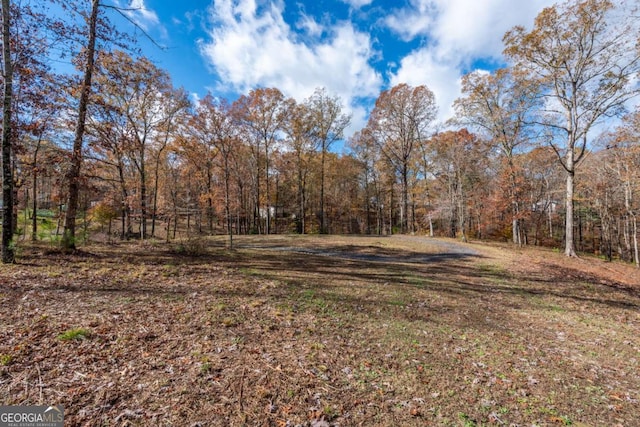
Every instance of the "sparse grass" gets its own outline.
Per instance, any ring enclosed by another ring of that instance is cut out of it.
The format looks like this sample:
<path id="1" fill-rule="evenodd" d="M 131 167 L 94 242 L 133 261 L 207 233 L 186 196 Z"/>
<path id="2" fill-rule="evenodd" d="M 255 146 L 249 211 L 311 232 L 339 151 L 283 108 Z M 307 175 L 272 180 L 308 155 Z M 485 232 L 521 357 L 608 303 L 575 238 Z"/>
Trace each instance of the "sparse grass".
<path id="1" fill-rule="evenodd" d="M 63 341 L 84 340 L 88 339 L 91 335 L 91 331 L 87 329 L 81 328 L 75 328 L 66 331 L 58 335 L 58 339 Z"/>
<path id="2" fill-rule="evenodd" d="M 0 366 L 8 366 L 13 361 L 13 357 L 9 354 L 0 354 Z"/>
<path id="3" fill-rule="evenodd" d="M 201 374 L 205 375 L 209 374 L 212 370 L 212 364 L 209 362 L 206 361 L 202 363 L 200 369 Z"/>

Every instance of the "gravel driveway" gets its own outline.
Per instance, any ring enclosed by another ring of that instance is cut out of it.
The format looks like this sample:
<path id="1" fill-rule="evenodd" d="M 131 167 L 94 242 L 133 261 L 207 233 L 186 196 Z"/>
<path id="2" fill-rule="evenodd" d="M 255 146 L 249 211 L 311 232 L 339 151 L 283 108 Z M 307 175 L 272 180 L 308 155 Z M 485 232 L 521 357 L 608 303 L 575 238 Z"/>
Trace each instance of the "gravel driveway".
<path id="1" fill-rule="evenodd" d="M 437 239 L 438 238 L 406 236 L 399 235 L 388 237 L 391 239 L 411 239 L 415 242 L 421 242 L 431 250 L 427 253 L 411 252 L 400 256 L 396 251 L 386 251 L 390 253 L 381 253 L 385 251 L 381 247 L 379 253 L 362 253 L 349 251 L 348 248 L 337 250 L 334 248 L 325 248 L 321 247 L 313 248 L 278 245 L 268 241 L 263 244 L 258 244 L 254 243 L 243 247 L 248 248 L 290 252 L 294 253 L 345 259 L 350 260 L 370 262 L 415 263 L 425 263 L 456 259 L 461 259 L 480 256 L 479 252 L 466 243 Z M 438 249 L 434 254 L 433 250 L 434 246 Z"/>

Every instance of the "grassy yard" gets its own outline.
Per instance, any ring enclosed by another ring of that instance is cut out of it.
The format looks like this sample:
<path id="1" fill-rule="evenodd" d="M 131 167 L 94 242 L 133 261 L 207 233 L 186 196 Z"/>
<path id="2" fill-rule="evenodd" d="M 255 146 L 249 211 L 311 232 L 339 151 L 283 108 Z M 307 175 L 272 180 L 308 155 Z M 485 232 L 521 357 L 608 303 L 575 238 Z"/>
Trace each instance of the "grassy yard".
<path id="1" fill-rule="evenodd" d="M 226 251 L 223 237 L 176 243 L 134 243 L 84 247 L 77 254 L 62 254 L 48 246 L 23 246 L 18 264 L 0 267 L 0 404 L 63 404 L 66 425 L 109 426 L 454 426 L 517 425 L 638 426 L 640 406 L 640 275 L 634 267 L 592 259 L 569 259 L 550 251 L 461 243 L 416 237 L 253 236 L 236 238 L 236 250 Z"/>

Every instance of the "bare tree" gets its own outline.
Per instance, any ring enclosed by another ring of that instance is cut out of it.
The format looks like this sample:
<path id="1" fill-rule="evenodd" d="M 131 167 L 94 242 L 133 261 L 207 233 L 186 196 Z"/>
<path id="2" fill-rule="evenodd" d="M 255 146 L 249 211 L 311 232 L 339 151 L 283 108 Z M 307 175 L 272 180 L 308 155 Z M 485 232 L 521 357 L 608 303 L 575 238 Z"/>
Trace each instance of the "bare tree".
<path id="1" fill-rule="evenodd" d="M 297 182 L 297 199 L 298 210 L 297 227 L 299 233 L 304 234 L 306 229 L 307 178 L 309 173 L 310 167 L 311 154 L 314 148 L 314 142 L 312 137 L 313 127 L 313 122 L 309 116 L 309 110 L 305 104 L 299 104 L 292 98 L 287 101 L 287 113 L 283 122 L 283 129 L 287 136 L 286 143 L 293 152 L 294 156 Z"/>
<path id="2" fill-rule="evenodd" d="M 402 201 L 401 226 L 402 233 L 407 232 L 409 221 L 409 179 L 412 172 L 411 167 L 416 147 L 425 141 L 428 135 L 428 130 L 435 119 L 437 112 L 434 93 L 426 86 L 411 87 L 406 84 L 400 84 L 382 93 L 377 100 L 368 125 L 375 136 L 376 143 L 401 180 Z"/>
<path id="3" fill-rule="evenodd" d="M 251 91 L 248 96 L 242 96 L 234 104 L 234 113 L 236 117 L 244 127 L 252 140 L 252 153 L 255 161 L 254 192 L 255 203 L 254 220 L 257 231 L 262 230 L 258 219 L 262 217 L 260 194 L 260 177 L 262 149 L 264 149 L 265 183 L 265 200 L 266 234 L 271 233 L 271 216 L 270 157 L 271 152 L 278 141 L 285 110 L 285 98 L 278 88 L 260 88 Z"/>
<path id="4" fill-rule="evenodd" d="M 631 15 L 625 2 L 608 0 L 584 0 L 580 1 L 568 1 L 545 9 L 537 16 L 533 29 L 529 32 L 523 27 L 515 27 L 505 35 L 505 54 L 514 61 L 515 65 L 540 85 L 540 95 L 543 107 L 535 123 L 545 128 L 548 141 L 566 172 L 565 256 L 576 257 L 574 238 L 574 185 L 576 169 L 585 154 L 591 130 L 600 120 L 622 113 L 626 102 L 640 93 L 637 78 L 640 67 L 640 51 L 638 47 L 638 20 Z"/>
<path id="5" fill-rule="evenodd" d="M 313 133 L 321 152 L 320 217 L 320 229 L 321 233 L 328 233 L 325 208 L 325 164 L 327 152 L 333 143 L 343 137 L 343 132 L 350 122 L 350 116 L 342 113 L 341 99 L 336 96 L 330 96 L 324 88 L 320 88 L 315 90 L 311 97 L 306 102 L 306 103 L 313 126 Z"/>
<path id="6" fill-rule="evenodd" d="M 80 173 L 82 162 L 82 151 L 87 111 L 90 95 L 95 61 L 96 49 L 98 14 L 100 5 L 99 0 L 92 0 L 91 12 L 87 23 L 88 31 L 88 37 L 85 55 L 84 74 L 80 91 L 80 96 L 78 108 L 78 113 L 71 156 L 71 165 L 66 176 L 66 180 L 69 187 L 68 193 L 67 210 L 66 210 L 62 243 L 63 248 L 69 250 L 75 249 L 76 221 L 80 184 Z"/>
<path id="7" fill-rule="evenodd" d="M 462 83 L 462 89 L 463 97 L 456 100 L 454 104 L 459 121 L 482 132 L 488 137 L 487 141 L 496 145 L 499 149 L 505 165 L 508 182 L 509 196 L 511 208 L 512 236 L 514 244 L 522 244 L 523 240 L 520 225 L 520 218 L 522 207 L 522 201 L 519 192 L 517 169 L 514 163 L 514 152 L 529 141 L 527 124 L 536 104 L 535 95 L 536 86 L 512 69 L 506 68 L 497 70 L 491 74 L 477 71 L 463 76 Z"/>

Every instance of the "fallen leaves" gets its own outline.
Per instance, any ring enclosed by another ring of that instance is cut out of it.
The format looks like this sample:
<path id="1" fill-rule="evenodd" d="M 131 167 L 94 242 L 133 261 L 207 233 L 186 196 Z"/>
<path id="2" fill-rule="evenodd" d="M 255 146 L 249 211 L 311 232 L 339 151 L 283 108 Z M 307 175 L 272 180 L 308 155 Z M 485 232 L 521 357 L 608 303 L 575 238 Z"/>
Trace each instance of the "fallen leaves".
<path id="1" fill-rule="evenodd" d="M 320 427 L 336 425 L 446 425 L 456 422 L 459 412 L 478 423 L 530 424 L 539 420 L 554 425 L 575 418 L 615 423 L 633 419 L 637 405 L 638 378 L 629 374 L 637 371 L 637 340 L 640 318 L 627 304 L 639 305 L 638 296 L 609 286 L 604 303 L 599 285 L 572 288 L 559 271 L 530 270 L 522 258 L 507 282 L 502 277 L 498 259 L 476 266 L 473 262 L 447 259 L 423 265 L 391 262 L 403 258 L 402 239 L 384 241 L 384 263 L 317 257 L 308 267 L 309 254 L 240 250 L 231 257 L 174 258 L 160 247 L 138 252 L 135 246 L 95 247 L 96 257 L 39 256 L 27 265 L 0 270 L 2 316 L 0 322 L 0 395 L 3 403 L 63 403 L 70 424 L 161 425 L 266 425 Z M 91 331 L 85 339 L 61 341 L 57 335 L 80 327 Z M 376 259 L 378 249 L 368 241 L 362 251 L 354 241 L 341 237 L 355 251 Z M 338 254 L 349 252 L 328 237 L 322 243 Z M 419 258 L 417 241 L 411 242 L 411 257 Z"/>

